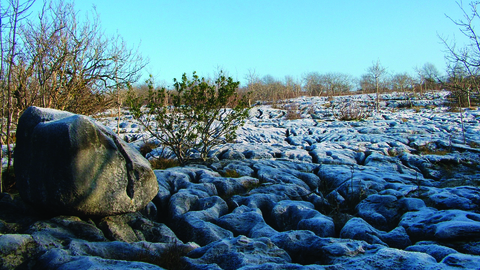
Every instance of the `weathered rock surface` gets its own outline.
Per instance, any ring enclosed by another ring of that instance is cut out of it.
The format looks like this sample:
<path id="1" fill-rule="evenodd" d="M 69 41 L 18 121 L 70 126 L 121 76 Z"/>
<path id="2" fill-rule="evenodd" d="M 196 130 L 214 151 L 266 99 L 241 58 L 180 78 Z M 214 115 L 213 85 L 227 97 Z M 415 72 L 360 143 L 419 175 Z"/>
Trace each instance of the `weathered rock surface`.
<path id="1" fill-rule="evenodd" d="M 461 210 L 438 210 L 431 208 L 427 208 L 420 211 L 414 212 L 409 212 L 404 215 L 399 224 L 404 227 L 413 241 L 427 240 L 446 241 L 469 241 L 480 240 L 480 214 L 478 214 Z"/>
<path id="2" fill-rule="evenodd" d="M 480 262 L 480 231 L 479 194 L 480 151 L 473 146 L 480 141 L 480 112 L 476 110 L 463 111 L 463 119 L 468 145 L 462 144 L 459 113 L 446 113 L 444 108 L 389 111 L 384 107 L 374 120 L 354 121 L 339 121 L 322 104 L 329 101 L 323 97 L 294 99 L 304 119 L 285 120 L 286 112 L 263 105 L 251 110 L 251 117 L 239 131 L 238 143 L 224 145 L 210 152 L 213 163 L 154 171 L 156 186 L 152 198 L 138 212 L 104 216 L 47 215 L 34 210 L 17 195 L 0 194 L 0 269 L 129 269 L 310 269 L 477 269 Z M 127 118 L 120 128 L 129 141 L 142 137 L 132 123 Z M 334 102 L 359 102 L 363 96 L 334 97 Z M 390 107 L 405 101 L 394 95 L 383 95 Z M 433 100 L 412 100 L 417 105 L 441 104 Z"/>
<path id="3" fill-rule="evenodd" d="M 351 218 L 345 225 L 342 229 L 340 233 L 340 238 L 363 240 L 371 244 L 379 244 L 391 247 L 396 248 L 404 249 L 412 244 L 410 240 L 408 235 L 403 227 L 398 227 L 389 232 L 384 232 L 376 229 L 361 218 Z"/>
<path id="4" fill-rule="evenodd" d="M 275 246 L 271 240 L 267 238 L 261 238 L 251 239 L 244 236 L 239 236 L 235 238 L 224 239 L 194 250 L 188 254 L 188 264 L 190 264 L 190 269 L 206 269 L 199 265 L 217 265 L 221 269 L 231 270 L 254 264 L 258 265 L 268 263 L 282 264 L 291 262 L 291 258 L 286 251 Z"/>
<path id="5" fill-rule="evenodd" d="M 98 124 L 88 117 L 55 110 L 35 107 L 30 107 L 22 115 L 18 124 L 15 154 L 15 167 L 17 187 L 23 199 L 39 209 L 48 209 L 55 212 L 68 215 L 85 215 L 106 216 L 138 211 L 147 205 L 158 191 L 158 185 L 154 174 L 148 162 L 135 150 L 116 136 L 113 132 Z"/>

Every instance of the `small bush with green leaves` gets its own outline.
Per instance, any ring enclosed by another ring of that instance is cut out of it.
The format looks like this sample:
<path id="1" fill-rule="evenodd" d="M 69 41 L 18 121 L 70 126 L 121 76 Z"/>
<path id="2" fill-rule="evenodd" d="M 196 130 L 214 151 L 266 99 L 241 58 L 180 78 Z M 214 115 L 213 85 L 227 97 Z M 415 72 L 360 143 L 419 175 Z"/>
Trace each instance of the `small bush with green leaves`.
<path id="1" fill-rule="evenodd" d="M 133 116 L 143 125 L 150 134 L 173 152 L 181 165 L 186 164 L 190 159 L 193 153 L 198 152 L 203 161 L 207 160 L 208 154 L 213 147 L 224 143 L 233 141 L 236 137 L 236 129 L 243 124 L 248 115 L 248 96 L 239 97 L 237 93 L 239 82 L 234 82 L 231 77 L 225 77 L 221 72 L 216 80 L 212 83 L 203 78 L 199 78 L 194 71 L 192 78 L 189 78 L 184 73 L 181 81 L 174 80 L 175 91 L 169 91 L 165 88 L 154 90 L 152 78 L 146 81 L 149 87 L 147 100 L 143 99 L 130 90 L 127 97 L 127 103 Z M 142 107 L 146 102 L 147 116 L 143 113 Z"/>

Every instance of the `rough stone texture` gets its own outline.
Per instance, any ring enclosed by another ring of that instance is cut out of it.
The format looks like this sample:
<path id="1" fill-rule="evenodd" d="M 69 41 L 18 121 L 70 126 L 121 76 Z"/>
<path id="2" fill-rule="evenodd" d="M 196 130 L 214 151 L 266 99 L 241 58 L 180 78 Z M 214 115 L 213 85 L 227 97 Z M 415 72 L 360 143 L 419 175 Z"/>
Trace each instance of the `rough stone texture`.
<path id="1" fill-rule="evenodd" d="M 286 120 L 286 111 L 260 105 L 251 110 L 251 117 L 238 131 L 237 143 L 223 145 L 210 151 L 213 162 L 155 171 L 159 188 L 152 202 L 138 212 L 104 217 L 48 216 L 33 210 L 17 196 L 0 193 L 0 227 L 1 261 L 18 265 L 22 269 L 70 269 L 80 267 L 91 269 L 119 269 L 132 268 L 157 269 L 158 262 L 166 259 L 190 269 L 402 269 L 478 269 L 480 253 L 479 224 L 479 188 L 480 150 L 471 146 L 480 143 L 480 110 L 464 110 L 462 114 L 468 146 L 461 140 L 460 113 L 444 113 L 444 108 L 423 109 L 426 104 L 441 105 L 439 100 L 409 100 L 422 107 L 421 112 L 405 109 L 388 112 L 384 106 L 381 113 L 363 121 L 337 121 L 332 113 L 333 107 L 325 108 L 324 103 L 332 104 L 325 96 L 291 99 L 297 104 L 303 119 Z M 138 148 L 146 137 L 127 113 L 122 121 L 122 135 Z M 366 98 L 366 103 L 372 98 L 367 95 L 356 95 L 349 97 L 333 97 L 333 104 Z M 405 95 L 385 94 L 383 98 L 394 107 Z M 331 224 L 335 224 L 335 235 L 320 236 Z M 116 128 L 116 118 L 106 117 L 97 120 L 109 122 L 112 128 Z M 146 156 L 157 157 L 163 149 L 156 149 Z"/>
<path id="2" fill-rule="evenodd" d="M 370 270 L 377 269 L 442 269 L 436 262 L 434 258 L 427 254 L 414 252 L 408 252 L 401 250 L 389 248 L 379 248 L 381 249 L 367 251 L 363 256 L 359 256 L 354 258 L 342 257 L 335 260 L 335 265 L 337 265 L 343 269 L 354 269 L 359 267 Z"/>
<path id="3" fill-rule="evenodd" d="M 407 251 L 421 252 L 426 253 L 430 255 L 435 258 L 438 262 L 442 261 L 445 257 L 451 254 L 458 253 L 458 251 L 454 250 L 454 249 L 437 244 L 435 242 L 425 241 L 420 241 L 422 242 L 418 242 L 414 245 L 410 246 L 405 249 Z"/>
<path id="4" fill-rule="evenodd" d="M 439 189 L 436 193 L 429 196 L 428 199 L 429 204 L 439 210 L 456 209 L 470 211 L 475 211 L 478 213 L 480 210 L 480 189 L 473 187 L 463 186 L 459 187 Z"/>
<path id="5" fill-rule="evenodd" d="M 6 235 L 0 235 L 0 269 L 26 269 L 30 268 L 33 263 L 31 260 L 33 258 L 39 253 L 38 244 L 34 240 L 32 236 L 27 234 L 8 234 Z"/>
<path id="6" fill-rule="evenodd" d="M 148 162 L 134 149 L 121 140 L 112 132 L 87 117 L 60 111 L 35 107 L 30 107 L 21 116 L 18 124 L 15 154 L 15 168 L 17 187 L 23 199 L 40 209 L 64 214 L 105 216 L 138 211 L 147 205 L 157 193 L 158 185 L 154 174 Z"/>
<path id="7" fill-rule="evenodd" d="M 232 232 L 236 236 L 242 235 L 250 237 L 251 233 L 253 233 L 258 230 L 259 227 L 268 226 L 265 222 L 261 213 L 260 209 L 253 209 L 246 206 L 240 206 L 235 209 L 232 213 L 225 215 L 219 218 L 216 222 L 219 226 Z"/>
<path id="8" fill-rule="evenodd" d="M 351 218 L 345 225 L 342 229 L 340 233 L 340 238 L 363 240 L 371 244 L 378 244 L 385 245 L 391 247 L 403 249 L 411 245 L 411 242 L 408 235 L 403 227 L 398 227 L 393 230 L 389 232 L 384 232 L 376 229 L 361 218 Z"/>
<path id="9" fill-rule="evenodd" d="M 221 269 L 228 270 L 238 269 L 243 266 L 247 266 L 253 264 L 257 264 L 257 265 L 270 262 L 282 264 L 291 262 L 291 259 L 287 252 L 277 247 L 267 238 L 263 238 L 251 239 L 244 236 L 240 236 L 235 238 L 225 239 L 212 243 L 204 247 L 196 249 L 188 254 L 191 259 L 188 260 L 191 269 L 193 265 L 212 264 L 217 264 Z M 197 265 L 195 268 L 199 269 Z"/>
<path id="10" fill-rule="evenodd" d="M 313 209 L 314 205 L 308 202 L 284 200 L 279 202 L 272 210 L 272 217 L 275 221 L 278 230 L 283 231 L 300 229 L 298 230 L 309 230 L 322 237 L 334 236 L 335 232 L 335 227 L 332 218 L 326 216 Z"/>
<path id="11" fill-rule="evenodd" d="M 398 226 L 398 222 L 403 214 L 408 211 L 415 211 L 425 207 L 425 203 L 422 200 L 413 198 L 406 198 L 398 199 L 394 196 L 390 195 L 384 195 L 372 194 L 358 204 L 356 208 L 358 215 L 378 230 L 388 231 Z"/>
<path id="12" fill-rule="evenodd" d="M 480 264 L 480 256 L 476 256 L 472 255 L 456 253 L 452 253 L 443 259 L 442 262 L 445 265 L 451 267 L 449 268 L 456 267 L 454 268 L 473 269 L 478 269 L 478 268 Z"/>
<path id="13" fill-rule="evenodd" d="M 409 212 L 404 215 L 399 224 L 404 227 L 412 240 L 414 242 L 423 240 L 456 241 L 467 240 L 472 241 L 480 239 L 480 214 L 478 214 L 461 210 L 438 210 L 431 208 L 425 208 L 420 211 L 414 212 Z"/>
<path id="14" fill-rule="evenodd" d="M 74 256 L 67 254 L 62 250 L 51 250 L 40 258 L 37 264 L 38 269 L 78 270 L 79 269 L 85 270 L 114 269 L 131 269 L 154 270 L 163 270 L 164 268 L 151 264 L 141 262 L 120 260 L 107 259 L 91 256 Z"/>

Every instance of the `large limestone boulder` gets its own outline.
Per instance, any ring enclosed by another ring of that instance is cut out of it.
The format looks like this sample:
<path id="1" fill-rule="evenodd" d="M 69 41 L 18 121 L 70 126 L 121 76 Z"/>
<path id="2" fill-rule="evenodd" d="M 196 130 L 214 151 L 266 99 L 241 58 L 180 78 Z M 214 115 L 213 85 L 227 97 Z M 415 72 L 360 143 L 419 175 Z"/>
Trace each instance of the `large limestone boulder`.
<path id="1" fill-rule="evenodd" d="M 17 138 L 15 153 L 15 168 L 17 187 L 21 196 L 24 200 L 41 209 L 56 213 L 68 215 L 83 215 L 106 216 L 138 211 L 143 208 L 154 198 L 158 191 L 158 184 L 155 176 L 147 160 L 143 158 L 141 154 L 116 136 L 113 132 L 98 124 L 88 117 L 57 110 L 34 107 L 29 107 L 20 118 L 16 134 Z"/>

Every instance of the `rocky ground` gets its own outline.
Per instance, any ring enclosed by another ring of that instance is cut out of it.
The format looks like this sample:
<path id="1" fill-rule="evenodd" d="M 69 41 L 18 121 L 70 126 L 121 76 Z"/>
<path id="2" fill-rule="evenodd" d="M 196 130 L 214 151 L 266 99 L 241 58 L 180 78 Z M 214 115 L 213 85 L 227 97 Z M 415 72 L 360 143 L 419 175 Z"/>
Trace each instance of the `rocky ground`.
<path id="1" fill-rule="evenodd" d="M 408 102 L 399 95 L 384 95 L 381 112 L 358 122 L 336 120 L 346 104 L 367 111 L 373 98 L 365 95 L 338 97 L 331 101 L 326 98 L 299 98 L 280 105 L 258 105 L 251 110 L 251 116 L 244 127 L 240 129 L 237 143 L 224 145 L 211 152 L 212 162 L 155 171 L 160 191 L 142 212 L 102 217 L 54 216 L 33 210 L 19 196 L 5 193 L 0 197 L 0 266 L 5 269 L 213 269 L 480 269 L 480 110 L 470 109 L 461 114 L 448 112 L 443 105 L 445 92 L 435 92 L 413 101 L 413 108 L 404 108 Z M 140 126 L 127 115 L 120 124 L 122 136 L 137 148 L 147 140 Z M 103 117 L 99 121 L 114 129 L 117 123 L 113 118 Z M 163 150 L 157 148 L 146 156 L 152 159 Z"/>

